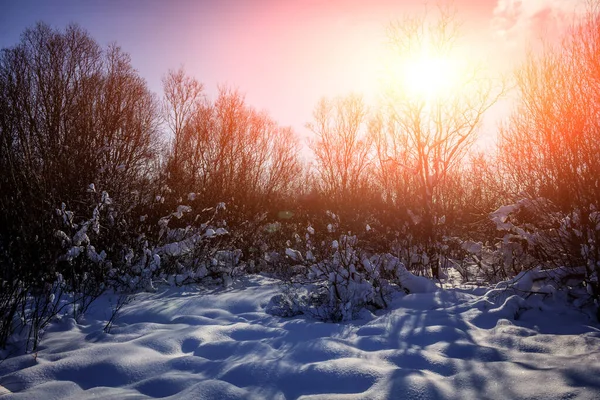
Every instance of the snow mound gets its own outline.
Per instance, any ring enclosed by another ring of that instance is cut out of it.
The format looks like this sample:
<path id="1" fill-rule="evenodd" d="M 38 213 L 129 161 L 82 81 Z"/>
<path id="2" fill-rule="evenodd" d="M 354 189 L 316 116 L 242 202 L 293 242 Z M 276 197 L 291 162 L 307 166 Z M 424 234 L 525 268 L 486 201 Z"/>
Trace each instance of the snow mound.
<path id="1" fill-rule="evenodd" d="M 414 286 L 424 285 L 423 290 L 395 298 L 389 310 L 363 314 L 364 319 L 346 323 L 323 323 L 307 317 L 279 318 L 265 313 L 268 301 L 280 291 L 279 282 L 259 276 L 235 281 L 227 289 L 205 290 L 182 287 L 139 295 L 135 301 L 124 306 L 110 334 L 101 333 L 114 298 L 102 297 L 79 325 L 66 317 L 47 329 L 38 354 L 9 358 L 0 364 L 0 393 L 6 392 L 2 399 L 122 399 L 155 398 L 178 399 L 353 399 L 357 398 L 380 399 L 398 398 L 415 399 L 600 399 L 600 327 L 579 311 L 558 301 L 542 302 L 511 293 L 503 297 L 497 295 L 498 287 L 480 297 L 465 290 L 436 290 L 417 279 Z"/>
<path id="2" fill-rule="evenodd" d="M 398 274 L 400 278 L 400 284 L 410 292 L 408 293 L 432 293 L 438 291 L 439 289 L 436 285 L 431 279 L 424 277 L 415 275 L 411 273 L 402 265 L 398 267 L 402 269 Z"/>

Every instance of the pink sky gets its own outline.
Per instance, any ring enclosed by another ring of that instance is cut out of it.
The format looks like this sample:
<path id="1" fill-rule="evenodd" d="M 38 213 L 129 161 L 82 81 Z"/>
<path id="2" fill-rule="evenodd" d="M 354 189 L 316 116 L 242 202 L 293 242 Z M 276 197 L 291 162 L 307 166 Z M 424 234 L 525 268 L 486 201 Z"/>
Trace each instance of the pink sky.
<path id="1" fill-rule="evenodd" d="M 378 0 L 257 0 L 181 1 L 133 0 L 122 2 L 114 0 L 81 2 L 76 0 L 36 1 L 27 0 L 16 2 L 0 0 L 0 48 L 15 44 L 23 30 L 41 19 L 59 28 L 70 22 L 76 22 L 89 31 L 96 40 L 103 45 L 115 41 L 131 54 L 133 63 L 155 92 L 160 92 L 160 77 L 170 68 L 185 67 L 188 73 L 203 82 L 209 95 L 214 95 L 218 84 L 227 84 L 238 87 L 244 93 L 249 104 L 266 111 L 282 125 L 292 125 L 303 138 L 308 134 L 303 125 L 310 120 L 313 107 L 322 96 L 342 95 L 353 91 L 363 93 L 367 99 L 373 98 L 380 88 L 381 63 L 386 53 L 385 25 L 404 15 L 424 11 L 424 1 Z M 508 70 L 523 52 L 527 41 L 542 35 L 555 34 L 580 0 L 459 0 L 454 2 L 472 53 L 489 61 L 494 68 Z M 493 123 L 484 128 L 493 132 Z"/>

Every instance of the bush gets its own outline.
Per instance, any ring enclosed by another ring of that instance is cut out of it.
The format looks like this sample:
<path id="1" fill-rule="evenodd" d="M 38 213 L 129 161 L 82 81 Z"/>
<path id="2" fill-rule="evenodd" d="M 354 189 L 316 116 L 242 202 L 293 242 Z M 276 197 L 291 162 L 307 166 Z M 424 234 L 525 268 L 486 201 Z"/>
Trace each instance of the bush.
<path id="1" fill-rule="evenodd" d="M 408 271 L 398 258 L 388 253 L 383 254 L 370 251 L 368 239 L 361 243 L 357 235 L 338 234 L 339 224 L 339 216 L 328 212 L 331 221 L 320 235 L 313 227 L 309 225 L 303 238 L 296 234 L 293 247 L 286 248 L 285 253 L 288 267 L 281 276 L 286 279 L 283 294 L 273 297 L 266 311 L 279 316 L 291 316 L 301 314 L 306 314 L 324 321 L 347 321 L 355 318 L 364 307 L 373 310 L 387 308 L 391 299 L 396 291 L 415 292 L 435 290 L 435 285 L 426 278 L 416 277 Z M 368 225 L 363 237 L 368 237 L 371 229 Z"/>

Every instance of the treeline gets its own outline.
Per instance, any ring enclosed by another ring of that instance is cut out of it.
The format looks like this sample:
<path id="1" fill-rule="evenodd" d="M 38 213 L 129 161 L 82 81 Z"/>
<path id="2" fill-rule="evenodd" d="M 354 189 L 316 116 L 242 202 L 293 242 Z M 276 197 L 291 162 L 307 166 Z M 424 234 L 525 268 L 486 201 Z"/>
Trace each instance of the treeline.
<path id="1" fill-rule="evenodd" d="M 35 336 L 52 317 L 69 306 L 75 315 L 82 313 L 92 300 L 110 287 L 122 290 L 151 289 L 156 281 L 176 283 L 230 280 L 235 274 L 264 271 L 288 278 L 341 251 L 330 243 L 349 243 L 365 255 L 392 253 L 410 272 L 441 279 L 444 267 L 454 265 L 466 280 L 499 281 L 536 266 L 585 267 L 582 279 L 592 302 L 599 300 L 600 180 L 600 72 L 596 57 L 600 42 L 600 14 L 593 9 L 556 45 L 529 57 L 514 75 L 519 100 L 509 120 L 503 123 L 495 152 L 476 154 L 471 151 L 484 113 L 506 92 L 506 86 L 475 65 L 463 74 L 458 88 L 434 100 L 415 97 L 402 90 L 387 90 L 378 105 L 368 105 L 356 94 L 319 101 L 309 124 L 314 161 L 309 165 L 299 159 L 301 144 L 291 128 L 278 125 L 268 115 L 249 106 L 239 91 L 221 86 L 215 99 L 208 98 L 201 83 L 181 69 L 165 73 L 162 96 L 152 93 L 123 50 L 114 44 L 103 49 L 86 31 L 74 24 L 60 31 L 41 23 L 24 32 L 18 45 L 1 50 L 0 65 L 0 345 L 5 345 L 11 334 L 26 327 Z M 417 16 L 389 25 L 390 50 L 402 55 L 427 39 L 442 54 L 452 46 L 458 28 L 452 15 L 442 12 L 435 23 Z M 69 294 L 74 301 L 61 303 L 59 297 Z M 359 261 L 354 270 L 365 268 Z"/>

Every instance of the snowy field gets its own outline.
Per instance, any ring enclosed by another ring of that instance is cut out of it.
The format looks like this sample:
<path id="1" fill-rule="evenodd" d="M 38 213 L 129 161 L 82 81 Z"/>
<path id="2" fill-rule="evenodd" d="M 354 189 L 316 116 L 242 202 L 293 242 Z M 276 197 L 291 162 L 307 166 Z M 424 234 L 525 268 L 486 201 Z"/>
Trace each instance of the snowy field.
<path id="1" fill-rule="evenodd" d="M 107 296 L 98 301 L 78 325 L 70 317 L 53 324 L 45 333 L 38 354 L 11 358 L 0 364 L 0 384 L 4 399 L 131 399 L 157 398 L 190 399 L 506 399 L 600 399 L 600 327 L 587 316 L 556 296 L 545 300 L 531 296 L 526 300 L 506 292 L 491 294 L 482 289 L 449 289 L 433 293 L 411 294 L 395 298 L 390 309 L 373 314 L 365 310 L 359 320 L 338 324 L 318 322 L 307 317 L 281 318 L 264 313 L 269 300 L 279 289 L 276 281 L 257 276 L 236 281 L 231 288 L 211 291 L 192 288 L 165 289 L 156 293 L 141 294 L 124 307 L 110 334 L 102 332 L 114 300 Z"/>

